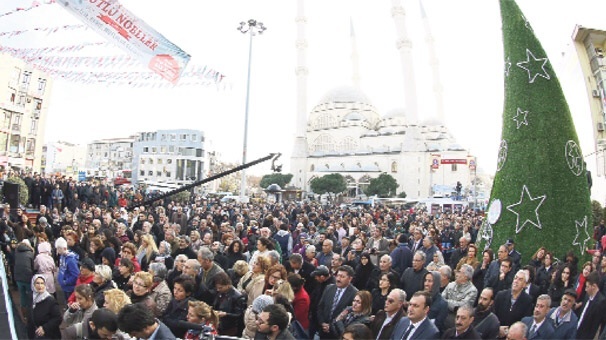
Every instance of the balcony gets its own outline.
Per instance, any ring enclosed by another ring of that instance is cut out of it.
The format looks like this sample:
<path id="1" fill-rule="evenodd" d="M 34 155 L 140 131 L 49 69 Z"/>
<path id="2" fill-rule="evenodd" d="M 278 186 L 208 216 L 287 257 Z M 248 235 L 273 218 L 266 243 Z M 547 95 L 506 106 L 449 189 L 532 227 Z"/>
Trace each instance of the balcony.
<path id="1" fill-rule="evenodd" d="M 14 132 L 20 132 L 21 128 L 21 125 L 19 124 L 12 124 L 11 127 L 11 131 Z"/>

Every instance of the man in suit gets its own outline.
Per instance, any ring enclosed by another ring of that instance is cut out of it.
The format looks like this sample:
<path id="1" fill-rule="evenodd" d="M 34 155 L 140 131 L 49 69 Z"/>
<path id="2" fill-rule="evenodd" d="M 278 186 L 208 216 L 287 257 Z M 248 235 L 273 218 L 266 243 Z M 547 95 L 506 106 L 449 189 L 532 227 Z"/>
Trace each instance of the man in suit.
<path id="1" fill-rule="evenodd" d="M 326 288 L 318 305 L 318 322 L 320 326 L 319 334 L 321 339 L 334 339 L 338 337 L 337 335 L 330 332 L 330 324 L 346 307 L 350 306 L 358 290 L 351 284 L 354 274 L 354 270 L 350 266 L 344 265 L 338 269 L 336 277 L 336 283 Z"/>
<path id="2" fill-rule="evenodd" d="M 413 231 L 412 235 L 413 237 L 410 243 L 410 248 L 413 254 L 417 251 L 422 249 L 422 242 L 423 236 L 421 228 L 417 227 Z"/>
<path id="3" fill-rule="evenodd" d="M 403 316 L 404 312 L 403 306 L 406 304 L 406 294 L 403 290 L 396 288 L 391 291 L 388 295 L 385 304 L 384 309 L 377 312 L 373 321 L 370 326 L 374 337 L 376 340 L 385 339 L 390 339 L 396 325 Z"/>
<path id="4" fill-rule="evenodd" d="M 586 293 L 582 306 L 576 311 L 580 314 L 578 324 L 577 334 L 576 339 L 593 339 L 597 331 L 600 326 L 604 327 L 606 319 L 606 300 L 599 290 L 599 283 L 600 279 L 597 271 L 593 271 L 586 277 L 585 288 Z"/>
<path id="5" fill-rule="evenodd" d="M 441 339 L 476 339 L 478 340 L 483 339 L 481 337 L 472 325 L 474 318 L 474 309 L 469 305 L 463 305 L 458 308 L 456 314 L 455 327 L 447 329 L 444 333 Z"/>
<path id="6" fill-rule="evenodd" d="M 412 266 L 412 262 L 413 254 L 408 244 L 408 239 L 405 233 L 398 236 L 398 246 L 391 252 L 390 256 L 392 259 L 392 267 L 395 271 L 399 273 L 398 277 L 408 268 Z"/>
<path id="7" fill-rule="evenodd" d="M 406 292 L 408 297 L 412 297 L 413 294 L 418 291 L 423 290 L 425 273 L 429 272 L 424 267 L 426 257 L 424 251 L 418 250 L 413 257 L 412 267 L 406 269 L 400 278 L 400 287 Z"/>
<path id="8" fill-rule="evenodd" d="M 521 255 L 516 249 L 515 251 L 515 243 L 513 239 L 514 238 L 511 238 L 507 240 L 506 244 L 508 252 L 508 256 L 512 259 L 513 263 L 513 270 L 516 271 L 520 269 Z"/>
<path id="9" fill-rule="evenodd" d="M 504 338 L 506 329 L 514 323 L 521 320 L 523 317 L 532 315 L 532 298 L 524 291 L 528 278 L 526 272 L 522 271 L 518 271 L 514 277 L 511 289 L 504 290 L 497 293 L 494 304 L 495 308 L 495 315 L 499 318 L 501 326 L 500 336 Z"/>
<path id="10" fill-rule="evenodd" d="M 577 298 L 576 291 L 573 289 L 567 289 L 562 297 L 559 307 L 553 307 L 546 317 L 551 320 L 554 325 L 554 339 L 569 339 L 571 340 L 576 338 L 578 323 L 578 317 L 572 310 Z"/>
<path id="11" fill-rule="evenodd" d="M 316 269 L 310 262 L 304 261 L 302 255 L 297 253 L 293 253 L 295 254 L 290 255 L 289 260 L 284 263 L 284 265 L 288 273 L 295 273 L 300 275 L 305 281 L 304 287 L 307 292 L 311 295 L 316 285 L 316 280 L 311 276 L 312 272 Z"/>
<path id="12" fill-rule="evenodd" d="M 533 300 L 533 304 L 536 304 L 537 299 L 540 294 L 540 287 L 534 283 L 535 281 L 535 276 L 536 270 L 534 266 L 530 265 L 526 265 L 521 269 L 525 271 L 529 274 L 529 281 L 526 287 L 525 286 L 525 291 L 530 295 Z"/>
<path id="13" fill-rule="evenodd" d="M 528 340 L 539 339 L 550 339 L 554 338 L 554 332 L 555 332 L 553 324 L 547 317 L 551 304 L 551 299 L 549 295 L 543 294 L 538 297 L 537 300 L 532 317 L 525 317 L 521 320 L 528 328 L 526 336 Z"/>
<path id="14" fill-rule="evenodd" d="M 432 302 L 429 293 L 425 291 L 417 291 L 410 300 L 407 313 L 407 317 L 402 318 L 397 324 L 390 339 L 394 340 L 431 339 L 437 339 L 439 336 L 439 331 L 435 325 L 429 320 L 427 316 Z"/>
<path id="15" fill-rule="evenodd" d="M 132 337 L 141 339 L 158 340 L 169 340 L 176 339 L 175 335 L 171 332 L 169 328 L 157 319 L 155 317 L 152 311 L 143 304 L 130 304 L 121 309 L 118 315 L 118 326 L 123 332 L 127 333 Z"/>

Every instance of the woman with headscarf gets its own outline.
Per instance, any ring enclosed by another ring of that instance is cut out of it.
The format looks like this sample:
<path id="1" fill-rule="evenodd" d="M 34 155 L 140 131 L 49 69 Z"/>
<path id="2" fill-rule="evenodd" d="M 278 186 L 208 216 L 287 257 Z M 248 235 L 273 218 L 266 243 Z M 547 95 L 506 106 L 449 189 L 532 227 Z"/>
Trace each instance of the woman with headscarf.
<path id="1" fill-rule="evenodd" d="M 429 271 L 438 271 L 441 266 L 445 265 L 443 255 L 441 251 L 436 251 L 433 255 L 432 261 L 427 265 L 426 269 Z"/>
<path id="2" fill-rule="evenodd" d="M 171 247 L 170 243 L 164 240 L 159 242 L 158 255 L 154 260 L 154 262 L 159 262 L 164 264 L 167 270 L 171 270 L 173 268 L 174 264 L 174 260 L 171 254 Z"/>
<path id="3" fill-rule="evenodd" d="M 34 260 L 34 268 L 37 273 L 42 275 L 45 277 L 46 285 L 46 289 L 49 293 L 54 295 L 56 291 L 54 280 L 54 274 L 56 267 L 54 260 L 51 255 L 51 244 L 48 242 L 42 242 L 38 244 L 38 254 Z"/>
<path id="4" fill-rule="evenodd" d="M 98 307 L 101 308 L 104 306 L 105 300 L 104 292 L 111 289 L 116 288 L 114 283 L 112 280 L 112 272 L 108 265 L 96 265 L 93 277 L 93 282 L 90 284 L 94 291 L 94 295 L 95 301 Z"/>
<path id="5" fill-rule="evenodd" d="M 62 320 L 60 306 L 50 293 L 46 289 L 46 281 L 44 275 L 37 274 L 32 277 L 31 285 L 33 292 L 32 309 L 31 316 L 28 320 L 28 335 L 30 339 L 60 339 L 61 335 L 59 327 Z"/>
<path id="6" fill-rule="evenodd" d="M 363 252 L 360 257 L 360 263 L 356 266 L 355 270 L 355 274 L 352 283 L 358 290 L 364 290 L 369 280 L 372 272 L 375 266 L 370 259 L 370 254 L 367 252 Z"/>

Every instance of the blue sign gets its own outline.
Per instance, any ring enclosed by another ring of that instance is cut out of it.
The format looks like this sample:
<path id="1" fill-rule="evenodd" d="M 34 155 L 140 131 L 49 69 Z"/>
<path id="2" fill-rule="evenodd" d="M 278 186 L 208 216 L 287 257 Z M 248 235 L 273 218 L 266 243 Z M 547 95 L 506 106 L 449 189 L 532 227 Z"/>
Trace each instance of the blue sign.
<path id="1" fill-rule="evenodd" d="M 78 181 L 85 181 L 86 179 L 86 172 L 84 171 L 79 171 L 78 174 Z"/>

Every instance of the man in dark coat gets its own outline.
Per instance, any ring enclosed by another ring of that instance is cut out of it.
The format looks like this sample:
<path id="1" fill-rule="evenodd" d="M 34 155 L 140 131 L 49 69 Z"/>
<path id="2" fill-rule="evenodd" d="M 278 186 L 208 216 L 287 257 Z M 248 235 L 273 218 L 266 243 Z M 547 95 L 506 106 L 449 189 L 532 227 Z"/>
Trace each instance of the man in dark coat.
<path id="1" fill-rule="evenodd" d="M 118 323 L 120 330 L 128 334 L 132 337 L 154 340 L 176 340 L 175 336 L 168 327 L 154 317 L 153 312 L 143 304 L 130 304 L 121 309 L 118 315 Z"/>
<path id="2" fill-rule="evenodd" d="M 311 277 L 315 282 L 315 286 L 314 290 L 310 294 L 310 300 L 309 315 L 310 323 L 309 334 L 312 335 L 317 331 L 322 330 L 318 322 L 318 313 L 317 313 L 319 304 L 325 290 L 328 286 L 333 285 L 336 281 L 334 277 L 330 273 L 329 269 L 325 266 L 319 266 L 316 270 L 311 273 Z"/>
<path id="3" fill-rule="evenodd" d="M 311 274 L 316 268 L 312 264 L 308 262 L 303 260 L 303 258 L 300 254 L 297 253 L 290 255 L 289 260 L 284 263 L 284 265 L 288 273 L 296 273 L 300 275 L 305 281 L 304 287 L 306 291 L 311 296 L 312 293 L 317 284 L 317 282 Z"/>
<path id="4" fill-rule="evenodd" d="M 404 311 L 403 307 L 406 302 L 406 294 L 403 290 L 396 288 L 391 291 L 388 295 L 385 304 L 384 309 L 377 312 L 373 321 L 370 326 L 375 339 L 390 339 L 395 327 L 399 321 L 404 315 Z"/>
<path id="5" fill-rule="evenodd" d="M 405 270 L 400 279 L 400 286 L 406 293 L 408 298 L 412 297 L 415 292 L 423 290 L 424 282 L 423 282 L 425 275 L 428 271 L 424 267 L 426 254 L 422 251 L 418 250 L 413 257 L 412 267 Z"/>
<path id="6" fill-rule="evenodd" d="M 511 289 L 504 290 L 497 293 L 494 304 L 495 308 L 495 315 L 499 318 L 501 325 L 501 329 L 504 335 L 504 327 L 509 326 L 516 322 L 521 320 L 523 317 L 532 315 L 532 298 L 524 290 L 528 278 L 526 272 L 522 271 L 518 271 L 514 277 Z M 512 306 L 512 300 L 514 301 Z"/>
<path id="7" fill-rule="evenodd" d="M 321 339 L 333 339 L 337 337 L 336 334 L 332 334 L 330 331 L 330 324 L 344 309 L 350 306 L 358 290 L 351 284 L 354 274 L 354 270 L 348 266 L 341 266 L 338 271 L 335 285 L 331 285 L 326 288 L 323 293 L 317 309 L 318 317 L 318 322 L 320 326 L 320 330 L 319 331 Z"/>
<path id="8" fill-rule="evenodd" d="M 599 292 L 599 275 L 597 271 L 593 271 L 586 277 L 585 288 L 586 293 L 582 306 L 576 311 L 579 315 L 578 328 L 576 338 L 579 339 L 593 339 L 600 326 L 604 327 L 606 319 L 606 298 Z"/>
<path id="9" fill-rule="evenodd" d="M 392 259 L 392 267 L 395 271 L 399 273 L 398 277 L 408 268 L 412 266 L 412 261 L 413 255 L 411 250 L 408 244 L 408 240 L 406 234 L 401 234 L 398 238 L 398 245 L 390 255 Z"/>
<path id="10" fill-rule="evenodd" d="M 447 329 L 442 336 L 442 339 L 473 339 L 480 340 L 481 337 L 472 325 L 474 318 L 474 310 L 472 306 L 467 305 L 463 305 L 457 309 L 456 316 L 455 327 Z"/>
<path id="11" fill-rule="evenodd" d="M 554 326 L 550 319 L 546 319 L 551 305 L 551 298 L 546 293 L 538 297 L 536 305 L 532 317 L 524 317 L 521 321 L 529 328 L 526 336 L 528 340 L 541 339 L 554 339 Z"/>
<path id="12" fill-rule="evenodd" d="M 397 324 L 391 336 L 391 340 L 410 339 L 408 340 L 419 339 L 435 339 L 439 338 L 439 331 L 427 316 L 432 302 L 429 293 L 425 291 L 417 291 L 412 297 L 408 306 L 407 317 L 401 318 Z"/>

